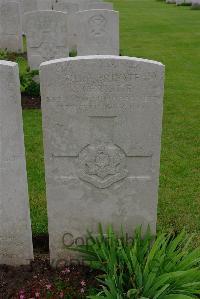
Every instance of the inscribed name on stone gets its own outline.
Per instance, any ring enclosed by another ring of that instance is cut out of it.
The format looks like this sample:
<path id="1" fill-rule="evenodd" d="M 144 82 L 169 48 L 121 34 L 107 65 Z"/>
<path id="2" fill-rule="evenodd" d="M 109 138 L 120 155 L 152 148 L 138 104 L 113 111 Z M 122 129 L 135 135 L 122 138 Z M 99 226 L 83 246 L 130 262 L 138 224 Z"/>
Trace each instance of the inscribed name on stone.
<path id="1" fill-rule="evenodd" d="M 160 157 L 160 146 L 162 119 L 164 66 L 158 62 L 134 58 L 114 56 L 100 56 L 93 56 L 70 58 L 43 63 L 40 70 L 41 80 L 43 126 L 45 153 L 47 195 L 51 261 L 66 257 L 70 254 L 63 245 L 63 237 L 66 233 L 73 238 L 84 237 L 87 229 L 97 233 L 98 222 L 104 225 L 113 224 L 115 229 L 119 229 L 122 224 L 125 230 L 132 236 L 133 229 L 142 224 L 144 229 L 149 225 L 154 233 L 156 229 L 158 184 Z"/>

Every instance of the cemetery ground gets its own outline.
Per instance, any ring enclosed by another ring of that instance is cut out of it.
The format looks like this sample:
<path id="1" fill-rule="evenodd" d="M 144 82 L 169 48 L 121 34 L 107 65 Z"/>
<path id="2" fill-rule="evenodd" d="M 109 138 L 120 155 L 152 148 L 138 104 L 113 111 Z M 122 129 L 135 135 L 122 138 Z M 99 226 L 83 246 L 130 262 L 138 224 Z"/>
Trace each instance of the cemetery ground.
<path id="1" fill-rule="evenodd" d="M 184 226 L 189 233 L 195 233 L 193 247 L 200 246 L 200 171 L 200 154 L 200 141 L 199 134 L 200 130 L 199 71 L 200 54 L 199 49 L 200 44 L 199 37 L 200 18 L 198 10 L 190 10 L 187 6 L 177 7 L 173 5 L 166 5 L 163 1 L 147 0 L 113 0 L 114 8 L 120 12 L 120 25 L 121 55 L 140 57 L 160 61 L 166 66 L 165 96 L 163 126 L 160 181 L 158 215 L 158 231 L 166 231 L 171 230 L 176 233 L 181 231 Z M 47 235 L 47 220 L 44 169 L 44 159 L 42 139 L 42 122 L 40 109 L 26 109 L 31 107 L 38 108 L 38 97 L 34 98 L 33 103 L 25 105 L 23 112 L 25 144 L 26 148 L 28 178 L 32 225 L 35 250 L 40 250 L 43 241 L 48 242 Z M 16 269 L 15 275 L 10 273 L 9 266 L 3 269 L 4 280 L 5 286 L 12 281 L 10 293 L 15 292 L 17 287 L 21 289 L 28 287 L 33 283 L 36 287 L 36 292 L 39 285 L 45 288 L 50 284 L 48 277 L 58 279 L 61 274 L 50 269 L 46 260 L 47 253 L 44 247 L 43 253 L 38 258 L 29 273 Z M 65 298 L 76 298 L 86 295 L 80 293 L 82 281 L 87 281 L 87 285 L 96 286 L 93 278 L 96 274 L 85 268 L 70 268 L 69 282 L 78 293 Z M 26 59 L 19 59 L 17 54 L 21 72 L 25 72 L 26 66 Z M 39 275 L 44 275 L 40 282 Z M 57 289 L 62 290 L 62 283 Z M 17 59 L 12 56 L 12 60 Z"/>

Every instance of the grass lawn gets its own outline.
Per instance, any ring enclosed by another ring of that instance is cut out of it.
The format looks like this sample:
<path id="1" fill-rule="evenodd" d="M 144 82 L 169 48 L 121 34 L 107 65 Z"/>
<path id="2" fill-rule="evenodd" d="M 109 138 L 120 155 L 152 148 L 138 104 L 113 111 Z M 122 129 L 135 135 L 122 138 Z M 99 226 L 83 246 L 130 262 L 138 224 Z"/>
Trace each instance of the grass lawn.
<path id="1" fill-rule="evenodd" d="M 199 82 L 200 76 L 200 11 L 192 10 L 188 7 L 177 7 L 173 5 L 168 5 L 161 1 L 151 0 L 113 0 L 115 9 L 120 11 L 121 51 L 122 55 L 134 56 L 146 58 L 160 61 L 166 65 L 166 75 L 163 128 L 160 185 L 158 212 L 158 230 L 174 229 L 179 231 L 185 226 L 188 231 L 197 233 L 196 243 L 200 245 L 200 127 L 200 86 Z M 28 175 L 33 233 L 38 234 L 47 232 L 47 225 L 43 160 L 41 117 L 41 111 L 27 110 L 23 112 L 26 149 L 28 161 Z"/>

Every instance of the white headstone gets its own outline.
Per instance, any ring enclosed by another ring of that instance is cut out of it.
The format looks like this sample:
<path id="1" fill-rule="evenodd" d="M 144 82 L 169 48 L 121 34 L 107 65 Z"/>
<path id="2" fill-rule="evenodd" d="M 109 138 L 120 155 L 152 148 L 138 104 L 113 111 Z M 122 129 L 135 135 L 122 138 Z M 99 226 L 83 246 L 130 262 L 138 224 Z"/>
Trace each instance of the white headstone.
<path id="1" fill-rule="evenodd" d="M 156 229 L 158 181 L 159 180 L 160 146 L 162 119 L 164 66 L 158 62 L 134 58 L 114 56 L 103 56 L 99 55 L 62 59 L 44 63 L 40 66 L 45 157 L 49 228 L 51 261 L 66 257 L 70 254 L 63 245 L 63 235 L 70 236 L 70 244 L 73 239 L 84 237 L 87 229 L 96 232 L 100 221 L 103 225 L 112 224 L 119 230 L 122 224 L 125 230 L 132 235 L 134 228 L 142 224 L 144 229 L 149 225 L 154 233 Z"/>
<path id="2" fill-rule="evenodd" d="M 77 33 L 77 52 L 79 56 L 84 55 L 119 55 L 119 16 L 118 12 L 110 10 L 103 10 L 97 9 L 99 10 L 93 10 L 81 11 L 76 14 L 76 21 L 77 25 L 76 29 Z"/>
<path id="3" fill-rule="evenodd" d="M 22 25 L 20 8 L 20 4 L 17 2 L 4 2 L 0 4 L 0 48 L 2 49 L 6 49 L 11 52 L 22 52 L 23 50 L 22 29 Z"/>
<path id="4" fill-rule="evenodd" d="M 27 50 L 29 66 L 33 69 L 38 69 L 40 64 L 45 61 L 51 60 L 56 58 L 69 57 L 69 52 L 67 40 L 67 14 L 63 12 L 53 11 L 35 11 L 25 14 L 25 31 L 27 39 Z"/>
<path id="5" fill-rule="evenodd" d="M 0 158 L 1 162 L 0 169 L 0 264 L 17 265 L 22 265 L 29 264 L 33 257 L 32 239 L 30 219 L 27 180 L 25 156 L 22 119 L 21 104 L 20 88 L 18 67 L 16 63 L 4 61 L 0 61 L 0 92 L 1 96 L 0 107 Z"/>

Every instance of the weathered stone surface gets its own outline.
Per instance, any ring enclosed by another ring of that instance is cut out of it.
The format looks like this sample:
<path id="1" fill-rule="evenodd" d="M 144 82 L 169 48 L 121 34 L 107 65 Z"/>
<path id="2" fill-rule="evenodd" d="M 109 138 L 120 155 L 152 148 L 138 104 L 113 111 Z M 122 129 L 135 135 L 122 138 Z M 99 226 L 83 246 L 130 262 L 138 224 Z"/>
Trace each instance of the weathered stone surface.
<path id="1" fill-rule="evenodd" d="M 40 71 L 41 81 L 43 125 L 45 153 L 47 193 L 51 262 L 66 257 L 70 254 L 64 247 L 62 242 L 64 234 L 71 239 L 85 236 L 87 229 L 96 232 L 99 221 L 104 225 L 112 223 L 117 230 L 122 225 L 132 235 L 133 229 L 137 226 L 142 224 L 144 228 L 149 224 L 154 233 L 156 229 L 157 200 L 159 169 L 163 95 L 163 80 L 164 66 L 157 62 L 134 58 L 114 56 L 103 56 L 99 55 L 63 59 L 42 63 Z"/>
<path id="2" fill-rule="evenodd" d="M 99 55 L 103 54 L 108 55 L 119 55 L 119 16 L 118 12 L 109 10 L 103 10 L 97 9 L 99 10 L 95 10 L 81 11 L 76 13 L 77 33 L 77 51 L 78 55 Z"/>
<path id="3" fill-rule="evenodd" d="M 72 51 L 76 51 L 77 49 L 77 33 L 79 29 L 78 26 L 77 22 L 76 13 L 72 13 L 68 14 L 68 29 L 69 27 L 68 36 L 69 50 Z"/>
<path id="4" fill-rule="evenodd" d="M 11 52 L 22 52 L 23 50 L 22 33 L 22 25 L 20 8 L 20 4 L 17 2 L 4 2 L 0 4 L 0 48 L 2 49 L 6 49 Z"/>
<path id="5" fill-rule="evenodd" d="M 37 10 L 37 0 L 21 0 L 22 13 L 24 14 L 29 12 Z"/>
<path id="6" fill-rule="evenodd" d="M 64 0 L 60 0 L 56 2 L 55 2 L 53 6 L 53 9 L 59 11 L 66 12 L 71 14 L 72 13 L 76 13 L 79 9 L 78 3 L 69 3 Z"/>
<path id="7" fill-rule="evenodd" d="M 0 157 L 1 161 L 0 170 L 0 264 L 17 265 L 29 264 L 33 257 L 32 240 L 30 218 L 29 210 L 28 193 L 26 169 L 23 133 L 20 90 L 18 67 L 16 63 L 0 61 L 0 95 L 0 124 Z"/>
<path id="8" fill-rule="evenodd" d="M 113 10 L 113 5 L 112 3 L 104 2 L 92 2 L 90 3 L 85 5 L 85 9 L 82 5 L 82 9 L 84 8 L 85 10 L 96 9 L 100 9 Z"/>
<path id="9" fill-rule="evenodd" d="M 21 10 L 22 18 L 22 22 L 23 34 L 25 31 L 25 24 L 26 26 L 25 22 L 24 15 L 29 12 L 34 11 L 36 11 L 38 8 L 37 4 L 37 0 L 21 0 Z"/>
<path id="10" fill-rule="evenodd" d="M 51 60 L 57 58 L 68 57 L 69 53 L 68 45 L 67 40 L 67 14 L 63 12 L 53 11 L 36 11 L 25 14 L 25 31 L 27 39 L 27 47 L 28 61 L 31 69 L 38 69 L 40 64 L 45 61 Z"/>
<path id="11" fill-rule="evenodd" d="M 37 10 L 52 10 L 53 6 L 53 4 L 52 0 L 37 0 Z"/>
<path id="12" fill-rule="evenodd" d="M 87 5 L 88 5 L 92 3 L 95 3 L 100 2 L 100 3 L 103 1 L 91 0 L 73 0 L 76 1 L 79 5 L 79 10 L 86 10 L 87 8 L 86 9 Z"/>

